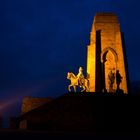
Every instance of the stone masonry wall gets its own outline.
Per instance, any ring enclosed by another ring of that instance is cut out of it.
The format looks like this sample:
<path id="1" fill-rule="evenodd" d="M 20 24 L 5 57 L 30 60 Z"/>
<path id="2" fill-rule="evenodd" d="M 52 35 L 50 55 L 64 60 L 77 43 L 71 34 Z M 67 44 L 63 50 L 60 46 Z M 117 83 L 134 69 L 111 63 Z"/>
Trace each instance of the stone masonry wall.
<path id="1" fill-rule="evenodd" d="M 51 101 L 53 99 L 49 98 L 40 98 L 28 97 L 24 97 L 22 103 L 21 114 L 27 113 L 28 112 L 42 105 Z"/>

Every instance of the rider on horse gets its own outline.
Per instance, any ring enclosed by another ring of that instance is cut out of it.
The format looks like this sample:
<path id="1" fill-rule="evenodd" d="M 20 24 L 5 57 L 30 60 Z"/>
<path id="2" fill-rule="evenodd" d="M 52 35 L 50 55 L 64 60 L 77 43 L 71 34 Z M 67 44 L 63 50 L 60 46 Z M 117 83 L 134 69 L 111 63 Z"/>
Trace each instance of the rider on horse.
<path id="1" fill-rule="evenodd" d="M 83 85 L 84 81 L 83 68 L 81 67 L 79 67 L 79 73 L 77 75 L 78 83 L 80 86 L 81 88 Z"/>
<path id="2" fill-rule="evenodd" d="M 70 87 L 73 87 L 75 92 L 76 92 L 76 87 L 79 86 L 82 88 L 81 92 L 85 91 L 88 92 L 89 90 L 89 80 L 86 78 L 84 78 L 83 71 L 82 67 L 79 67 L 79 73 L 76 75 L 75 76 L 72 72 L 68 72 L 67 75 L 67 80 L 68 78 L 71 82 L 69 86 L 68 85 L 68 90 L 71 91 Z"/>

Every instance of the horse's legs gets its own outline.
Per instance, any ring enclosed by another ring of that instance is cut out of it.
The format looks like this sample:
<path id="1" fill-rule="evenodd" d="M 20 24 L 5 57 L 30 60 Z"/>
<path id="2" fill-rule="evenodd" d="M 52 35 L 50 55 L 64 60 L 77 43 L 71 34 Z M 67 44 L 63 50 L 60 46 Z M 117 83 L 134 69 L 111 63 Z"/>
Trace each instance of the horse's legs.
<path id="1" fill-rule="evenodd" d="M 86 92 L 89 92 L 89 88 L 86 84 L 85 88 Z"/>
<path id="2" fill-rule="evenodd" d="M 70 87 L 73 85 L 69 85 L 68 87 L 68 91 L 71 91 Z"/>
<path id="3" fill-rule="evenodd" d="M 74 84 L 73 89 L 74 87 L 74 92 L 76 92 L 76 86 Z"/>
<path id="4" fill-rule="evenodd" d="M 86 88 L 86 92 L 89 92 L 89 88 L 87 86 Z"/>
<path id="5" fill-rule="evenodd" d="M 89 92 L 89 82 L 86 78 L 85 83 L 85 88 L 86 92 Z"/>
<path id="6" fill-rule="evenodd" d="M 86 91 L 87 92 L 89 92 L 89 88 L 87 86 Z"/>
<path id="7" fill-rule="evenodd" d="M 76 91 L 76 85 L 70 85 L 68 87 L 68 91 L 71 92 L 70 86 L 71 88 L 73 86 L 74 90 L 75 93 Z"/>
<path id="8" fill-rule="evenodd" d="M 85 91 L 86 88 L 84 87 L 86 86 L 82 86 L 83 90 L 81 90 L 81 92 Z"/>

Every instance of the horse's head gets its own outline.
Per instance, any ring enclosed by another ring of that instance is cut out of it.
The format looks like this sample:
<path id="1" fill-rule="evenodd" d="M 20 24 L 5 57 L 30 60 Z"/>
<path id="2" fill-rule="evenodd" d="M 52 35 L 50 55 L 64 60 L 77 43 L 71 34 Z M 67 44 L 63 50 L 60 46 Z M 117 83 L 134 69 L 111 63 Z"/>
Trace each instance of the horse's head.
<path id="1" fill-rule="evenodd" d="M 67 79 L 77 79 L 77 78 L 72 72 L 68 72 L 67 75 Z"/>
<path id="2" fill-rule="evenodd" d="M 71 77 L 71 72 L 68 72 L 67 75 L 67 79 L 70 79 Z"/>

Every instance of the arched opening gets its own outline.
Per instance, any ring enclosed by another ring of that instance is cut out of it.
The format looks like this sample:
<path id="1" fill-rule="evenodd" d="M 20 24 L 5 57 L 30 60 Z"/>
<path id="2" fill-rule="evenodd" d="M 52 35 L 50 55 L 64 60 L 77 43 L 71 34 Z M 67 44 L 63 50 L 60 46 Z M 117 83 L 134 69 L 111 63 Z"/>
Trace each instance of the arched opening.
<path id="1" fill-rule="evenodd" d="M 115 82 L 115 73 L 117 69 L 117 64 L 118 58 L 117 53 L 113 50 L 115 49 L 113 49 L 109 47 L 109 48 L 104 49 L 101 54 L 102 69 L 103 77 L 102 82 L 103 80 L 103 86 L 102 88 L 105 93 L 105 91 L 110 92 L 115 92 L 116 87 Z M 110 77 L 111 76 L 113 77 Z"/>

